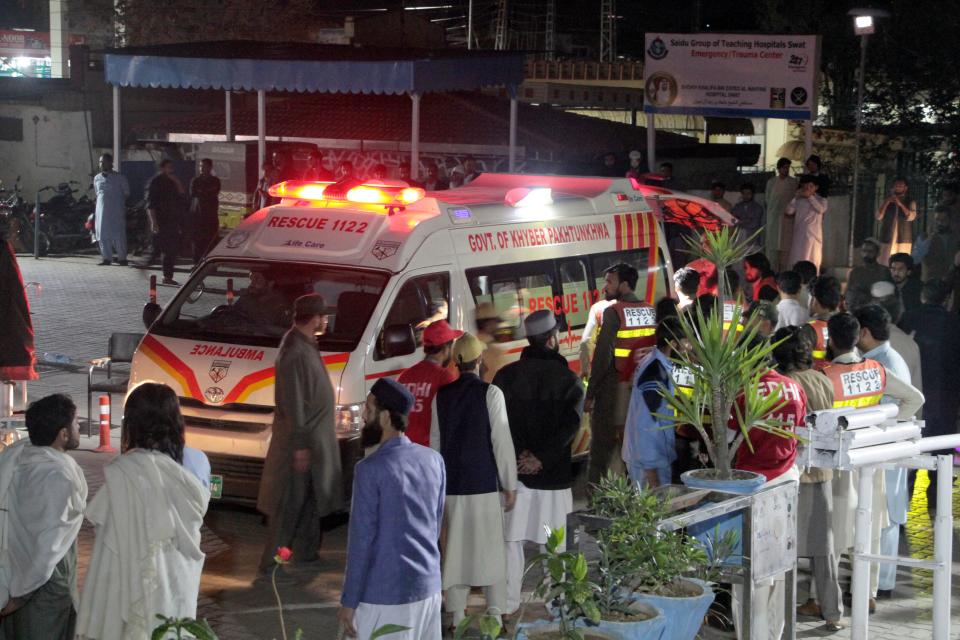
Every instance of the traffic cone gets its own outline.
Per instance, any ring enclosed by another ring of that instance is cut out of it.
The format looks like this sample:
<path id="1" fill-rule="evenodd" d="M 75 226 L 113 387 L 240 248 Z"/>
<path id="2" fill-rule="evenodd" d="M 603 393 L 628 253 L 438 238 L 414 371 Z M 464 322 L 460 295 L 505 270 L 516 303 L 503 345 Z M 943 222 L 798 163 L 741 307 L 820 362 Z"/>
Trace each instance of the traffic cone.
<path id="1" fill-rule="evenodd" d="M 110 396 L 106 395 L 101 395 L 99 399 L 100 415 L 100 427 L 99 431 L 100 439 L 100 446 L 95 449 L 96 452 L 103 453 L 116 453 L 116 449 L 111 446 L 110 434 L 111 418 L 111 405 Z"/>

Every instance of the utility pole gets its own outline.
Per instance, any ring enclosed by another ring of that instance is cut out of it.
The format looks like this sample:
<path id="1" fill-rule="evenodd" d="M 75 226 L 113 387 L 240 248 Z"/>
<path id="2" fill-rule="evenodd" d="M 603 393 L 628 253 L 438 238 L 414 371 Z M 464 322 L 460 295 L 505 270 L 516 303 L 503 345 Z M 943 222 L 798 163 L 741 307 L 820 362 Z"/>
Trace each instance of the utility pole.
<path id="1" fill-rule="evenodd" d="M 601 0 L 600 62 L 613 62 L 616 57 L 616 4 L 615 0 Z"/>
<path id="2" fill-rule="evenodd" d="M 473 48 L 473 0 L 468 0 L 467 30 L 467 49 L 470 50 Z"/>
<path id="3" fill-rule="evenodd" d="M 554 58 L 555 50 L 555 17 L 556 5 L 555 0 L 546 0 L 545 23 L 545 35 L 544 46 L 546 53 L 546 59 L 551 60 Z"/>
<path id="4" fill-rule="evenodd" d="M 498 0 L 495 28 L 495 36 L 494 49 L 499 50 L 505 50 L 507 42 L 507 28 L 508 0 Z"/>

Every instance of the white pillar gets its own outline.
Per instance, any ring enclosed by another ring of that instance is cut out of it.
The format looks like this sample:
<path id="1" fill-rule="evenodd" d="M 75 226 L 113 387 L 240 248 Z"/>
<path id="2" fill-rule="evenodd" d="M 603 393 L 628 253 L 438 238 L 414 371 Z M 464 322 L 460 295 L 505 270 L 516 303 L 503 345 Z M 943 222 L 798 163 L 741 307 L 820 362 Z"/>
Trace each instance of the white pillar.
<path id="1" fill-rule="evenodd" d="M 62 0 L 49 0 L 49 29 L 51 64 L 51 78 L 64 78 L 69 77 L 69 67 L 68 40 L 66 16 L 66 3 Z"/>
<path id="2" fill-rule="evenodd" d="M 870 595 L 870 572 L 871 562 L 862 556 L 871 553 L 870 543 L 871 539 L 873 496 L 873 480 L 877 467 L 872 465 L 859 468 L 858 503 L 856 511 L 852 587 L 851 640 L 868 640 L 868 602 Z"/>
<path id="3" fill-rule="evenodd" d="M 115 84 L 112 88 L 113 103 L 112 107 L 113 115 L 113 153 L 114 167 L 119 172 L 121 168 L 121 109 L 120 86 Z"/>
<path id="4" fill-rule="evenodd" d="M 647 142 L 647 160 L 649 171 L 653 172 L 657 172 L 656 157 L 656 147 L 655 136 L 656 132 L 655 125 L 655 113 L 648 112 L 646 116 Z"/>
<path id="5" fill-rule="evenodd" d="M 953 520 L 951 506 L 952 505 L 953 455 L 938 455 L 937 459 L 938 467 L 936 492 L 938 504 L 934 525 L 934 560 L 940 565 L 933 571 L 933 640 L 948 640 L 950 636 L 951 614 L 951 583 Z"/>
<path id="6" fill-rule="evenodd" d="M 420 102 L 421 96 L 415 93 L 411 93 L 412 105 L 411 136 L 410 161 L 410 175 L 412 180 L 417 180 L 419 176 L 419 152 L 420 130 Z"/>
<path id="7" fill-rule="evenodd" d="M 225 93 L 225 135 L 227 141 L 233 141 L 234 138 L 232 124 L 232 94 L 230 90 L 226 90 Z M 258 166 L 258 173 L 260 169 Z"/>
<path id="8" fill-rule="evenodd" d="M 259 175 L 265 161 L 266 152 L 265 139 L 265 93 L 262 89 L 257 91 L 257 116 L 258 138 L 258 161 L 257 174 Z"/>
<path id="9" fill-rule="evenodd" d="M 515 95 L 511 95 L 510 104 L 509 126 L 508 169 L 511 173 L 515 172 L 516 168 L 517 125 L 518 105 L 518 101 Z"/>

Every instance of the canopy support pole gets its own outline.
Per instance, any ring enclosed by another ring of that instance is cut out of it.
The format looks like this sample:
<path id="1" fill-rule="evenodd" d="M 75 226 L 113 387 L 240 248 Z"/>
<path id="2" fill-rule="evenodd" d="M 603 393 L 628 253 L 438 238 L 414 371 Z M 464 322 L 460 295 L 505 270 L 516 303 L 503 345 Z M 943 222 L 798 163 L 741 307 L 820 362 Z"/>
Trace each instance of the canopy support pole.
<path id="1" fill-rule="evenodd" d="M 412 180 L 417 180 L 419 176 L 419 157 L 420 135 L 420 94 L 415 93 L 411 93 L 412 105 L 411 135 L 410 160 L 410 175 Z"/>
<path id="2" fill-rule="evenodd" d="M 119 172 L 121 168 L 120 146 L 121 130 L 121 116 L 120 111 L 121 107 L 120 90 L 120 85 L 113 85 L 112 90 L 113 142 L 112 149 L 114 165 Z"/>
<path id="3" fill-rule="evenodd" d="M 230 90 L 226 90 L 225 93 L 225 135 L 227 141 L 233 141 L 234 139 L 232 123 L 232 94 Z"/>
<path id="4" fill-rule="evenodd" d="M 656 132 L 655 125 L 655 114 L 649 111 L 646 115 L 647 143 L 647 156 L 648 170 L 652 172 L 657 171 L 656 156 L 656 147 L 655 136 Z"/>
<path id="5" fill-rule="evenodd" d="M 517 127 L 518 107 L 518 102 L 515 90 L 511 92 L 510 104 L 509 127 L 509 146 L 508 171 L 511 173 L 515 172 L 516 168 Z"/>
<path id="6" fill-rule="evenodd" d="M 265 132 L 265 91 L 258 89 L 257 96 L 257 117 L 258 139 L 258 175 L 261 170 L 266 159 Z"/>

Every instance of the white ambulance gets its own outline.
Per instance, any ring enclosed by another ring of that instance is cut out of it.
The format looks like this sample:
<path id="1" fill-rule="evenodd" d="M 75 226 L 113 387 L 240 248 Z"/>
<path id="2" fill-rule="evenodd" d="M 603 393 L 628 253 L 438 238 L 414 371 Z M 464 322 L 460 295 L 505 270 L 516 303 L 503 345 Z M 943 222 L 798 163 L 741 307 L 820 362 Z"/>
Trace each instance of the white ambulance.
<path id="1" fill-rule="evenodd" d="M 494 305 L 503 321 L 500 348 L 514 360 L 525 345 L 522 319 L 534 309 L 554 310 L 562 333 L 561 351 L 578 371 L 579 344 L 590 306 L 600 298 L 605 268 L 624 261 L 639 269 L 638 296 L 652 303 L 672 291 L 672 270 L 661 223 L 664 218 L 707 227 L 730 223 L 730 215 L 709 201 L 617 178 L 484 174 L 465 187 L 428 194 L 395 180 L 364 184 L 285 182 L 270 189 L 280 203 L 254 213 L 223 239 L 162 312 L 147 320 L 150 327 L 133 360 L 131 387 L 145 380 L 164 382 L 177 391 L 186 421 L 187 443 L 206 452 L 225 498 L 245 502 L 256 498 L 262 464 L 270 442 L 274 395 L 274 363 L 282 335 L 290 326 L 292 301 L 304 293 L 321 293 L 333 311 L 318 344 L 337 395 L 336 426 L 341 445 L 347 487 L 360 451 L 361 405 L 377 378 L 396 375 L 422 358 L 418 332 L 440 310 L 454 327 L 475 331 L 475 308 L 485 302 Z"/>

